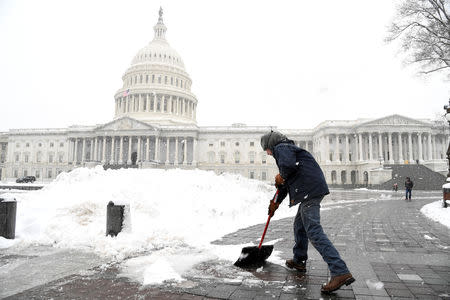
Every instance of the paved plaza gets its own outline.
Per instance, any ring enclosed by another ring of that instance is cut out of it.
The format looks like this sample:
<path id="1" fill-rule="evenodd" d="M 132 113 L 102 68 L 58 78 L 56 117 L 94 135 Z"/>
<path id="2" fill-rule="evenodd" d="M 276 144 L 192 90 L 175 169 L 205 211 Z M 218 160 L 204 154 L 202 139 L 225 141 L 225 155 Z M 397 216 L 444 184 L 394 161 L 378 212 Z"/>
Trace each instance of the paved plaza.
<path id="1" fill-rule="evenodd" d="M 9 250 L 0 250 L 0 298 L 11 299 L 305 299 L 450 299 L 450 229 L 425 217 L 419 210 L 423 205 L 437 200 L 441 193 L 414 191 L 412 202 L 404 202 L 402 192 L 347 191 L 335 189 L 322 204 L 325 209 L 321 212 L 322 224 L 326 233 L 340 252 L 356 280 L 351 286 L 345 287 L 328 296 L 320 294 L 321 284 L 327 282 L 329 274 L 327 267 L 317 252 L 310 246 L 306 275 L 287 269 L 280 263 L 268 262 L 262 269 L 242 270 L 233 266 L 227 261 L 210 261 L 196 265 L 193 272 L 186 273 L 186 280 L 180 283 L 169 283 L 158 286 L 144 286 L 125 277 L 119 276 L 119 266 L 106 262 L 92 254 L 37 247 L 14 253 Z M 292 218 L 271 221 L 265 241 L 276 240 L 273 255 L 285 260 L 292 257 Z M 250 241 L 257 242 L 263 230 L 264 224 L 259 224 L 227 235 L 215 244 L 242 244 Z M 2 271 L 2 266 L 17 264 L 17 268 L 6 274 Z M 25 259 L 29 264 L 21 264 Z"/>

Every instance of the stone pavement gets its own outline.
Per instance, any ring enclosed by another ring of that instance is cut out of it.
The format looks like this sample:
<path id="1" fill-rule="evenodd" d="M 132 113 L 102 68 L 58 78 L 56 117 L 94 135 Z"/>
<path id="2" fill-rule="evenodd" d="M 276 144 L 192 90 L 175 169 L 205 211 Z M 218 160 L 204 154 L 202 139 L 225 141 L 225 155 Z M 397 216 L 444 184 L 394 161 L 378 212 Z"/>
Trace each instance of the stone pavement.
<path id="1" fill-rule="evenodd" d="M 119 275 L 121 266 L 111 264 L 89 267 L 89 257 L 84 271 L 73 271 L 70 275 L 65 274 L 21 291 L 9 291 L 0 275 L 0 289 L 6 299 L 277 299 L 450 299 L 450 229 L 423 216 L 419 210 L 423 205 L 437 200 L 441 192 L 414 192 L 412 202 L 401 200 L 403 192 L 342 191 L 336 190 L 323 202 L 322 221 L 323 228 L 346 262 L 356 280 L 351 286 L 345 287 L 329 296 L 320 294 L 320 285 L 328 280 L 329 273 L 327 267 L 315 249 L 310 246 L 306 275 L 285 268 L 278 263 L 267 263 L 262 269 L 241 270 L 224 261 L 209 261 L 195 266 L 195 270 L 185 275 L 186 281 L 179 283 L 169 283 L 159 286 L 144 286 Z M 292 218 L 271 221 L 265 241 L 276 240 L 273 256 L 279 256 L 282 260 L 292 256 Z M 264 224 L 259 224 L 222 237 L 216 244 L 240 244 L 251 241 L 257 242 L 263 230 Z M 9 262 L 13 259 L 0 250 L 0 273 L 3 260 Z M 335 200 L 355 200 L 337 204 Z M 368 201 L 359 199 L 373 199 Z"/>

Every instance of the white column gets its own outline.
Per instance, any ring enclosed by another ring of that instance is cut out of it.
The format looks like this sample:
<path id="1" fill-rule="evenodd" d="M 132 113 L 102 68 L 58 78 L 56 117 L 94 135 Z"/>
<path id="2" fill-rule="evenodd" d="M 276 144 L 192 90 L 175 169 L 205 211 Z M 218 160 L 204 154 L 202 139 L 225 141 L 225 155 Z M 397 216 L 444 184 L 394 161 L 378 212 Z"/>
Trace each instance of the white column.
<path id="1" fill-rule="evenodd" d="M 427 160 L 431 161 L 432 159 L 433 161 L 433 155 L 432 138 L 432 134 L 430 133 L 428 133 L 428 138 L 427 136 L 428 144 L 428 153 Z"/>
<path id="2" fill-rule="evenodd" d="M 106 160 L 106 136 L 104 136 L 102 140 L 102 164 L 105 164 Z"/>
<path id="3" fill-rule="evenodd" d="M 132 143 L 132 136 L 129 136 L 129 144 L 127 164 L 131 164 L 131 159 Z"/>
<path id="4" fill-rule="evenodd" d="M 145 159 L 147 162 L 150 161 L 149 148 L 150 139 L 149 136 L 147 136 L 146 141 L 146 154 Z"/>
<path id="5" fill-rule="evenodd" d="M 417 134 L 418 140 L 418 146 L 419 150 L 418 157 L 419 162 L 422 163 L 423 161 L 423 151 L 422 138 L 422 134 L 420 133 Z"/>
<path id="6" fill-rule="evenodd" d="M 183 161 L 183 165 L 186 165 L 187 163 L 187 147 L 188 143 L 187 142 L 187 138 L 184 138 L 184 154 Z"/>
<path id="7" fill-rule="evenodd" d="M 431 153 L 430 160 L 433 160 L 437 158 L 436 155 L 436 136 L 431 134 L 430 135 L 432 139 L 432 149 Z"/>
<path id="8" fill-rule="evenodd" d="M 329 136 L 327 135 L 324 136 L 325 142 L 325 160 L 326 162 L 330 162 L 330 149 Z"/>
<path id="9" fill-rule="evenodd" d="M 334 151 L 335 153 L 334 157 L 334 161 L 338 162 L 340 161 L 339 152 L 339 136 L 337 133 L 335 136 L 335 147 Z"/>
<path id="10" fill-rule="evenodd" d="M 123 164 L 123 139 L 124 141 L 123 136 L 120 136 L 120 143 L 119 148 L 120 146 L 119 153 L 119 159 L 118 163 L 121 164 Z"/>
<path id="11" fill-rule="evenodd" d="M 197 152 L 196 154 L 197 150 L 196 151 L 197 147 L 197 139 L 193 138 L 193 158 L 192 165 L 195 166 L 197 165 Z"/>
<path id="12" fill-rule="evenodd" d="M 84 137 L 82 140 L 82 157 L 81 162 L 84 163 L 85 161 L 85 152 L 86 144 L 86 140 Z"/>
<path id="13" fill-rule="evenodd" d="M 369 133 L 369 160 L 372 161 L 373 159 L 373 153 L 372 138 L 372 133 Z"/>
<path id="14" fill-rule="evenodd" d="M 95 137 L 94 152 L 94 160 L 97 161 L 98 161 L 98 137 Z"/>
<path id="15" fill-rule="evenodd" d="M 409 164 L 414 163 L 413 160 L 414 160 L 413 158 L 412 139 L 412 134 L 410 133 L 408 133 L 408 141 L 409 157 Z"/>
<path id="16" fill-rule="evenodd" d="M 90 161 L 94 161 L 94 138 L 91 138 L 90 141 Z"/>
<path id="17" fill-rule="evenodd" d="M 392 138 L 392 134 L 390 131 L 388 134 L 388 142 L 389 160 L 389 164 L 393 164 L 394 162 L 393 144 Z"/>
<path id="18" fill-rule="evenodd" d="M 383 143 L 382 138 L 382 134 L 380 131 L 378 134 L 378 145 L 379 143 L 378 155 L 379 157 L 383 157 L 384 160 L 387 160 L 387 157 L 384 157 L 383 153 L 383 149 L 382 145 Z"/>
<path id="19" fill-rule="evenodd" d="M 179 156 L 178 155 L 178 144 L 179 142 L 178 137 L 175 137 L 175 152 L 174 165 L 178 165 Z"/>
<path id="20" fill-rule="evenodd" d="M 345 144 L 344 157 L 345 155 L 344 159 L 344 162 L 349 162 L 349 139 L 347 134 L 345 134 Z"/>
<path id="21" fill-rule="evenodd" d="M 400 131 L 398 134 L 399 150 L 399 163 L 402 164 L 404 163 L 403 152 L 402 138 L 402 134 Z"/>
<path id="22" fill-rule="evenodd" d="M 141 136 L 138 136 L 138 140 L 137 155 L 137 162 L 138 162 L 142 160 L 141 157 L 142 156 L 141 151 Z"/>
<path id="23" fill-rule="evenodd" d="M 166 139 L 166 159 L 165 164 L 168 165 L 169 163 L 169 156 L 170 146 L 169 148 L 170 144 L 170 139 L 168 136 Z"/>
<path id="24" fill-rule="evenodd" d="M 110 160 L 110 164 L 114 164 L 114 158 L 115 160 L 114 153 L 114 138 L 116 137 L 112 136 L 111 139 L 111 149 Z"/>
<path id="25" fill-rule="evenodd" d="M 359 149 L 359 161 L 363 161 L 363 146 L 362 148 L 363 144 L 362 135 L 360 132 L 358 135 L 359 139 L 358 143 Z"/>
<path id="26" fill-rule="evenodd" d="M 70 157 L 69 155 L 70 159 L 69 160 L 73 163 L 71 164 L 75 164 L 76 160 L 75 162 L 75 152 L 76 138 L 74 142 L 73 140 L 73 147 L 72 144 L 72 140 L 70 140 Z"/>
<path id="27" fill-rule="evenodd" d="M 159 137 L 157 136 L 155 136 L 155 151 L 154 158 L 155 156 L 155 161 L 159 162 Z"/>
<path id="28" fill-rule="evenodd" d="M 146 107 L 146 111 L 149 112 L 150 110 L 150 99 L 149 94 L 146 94 L 146 103 L 147 101 Z"/>

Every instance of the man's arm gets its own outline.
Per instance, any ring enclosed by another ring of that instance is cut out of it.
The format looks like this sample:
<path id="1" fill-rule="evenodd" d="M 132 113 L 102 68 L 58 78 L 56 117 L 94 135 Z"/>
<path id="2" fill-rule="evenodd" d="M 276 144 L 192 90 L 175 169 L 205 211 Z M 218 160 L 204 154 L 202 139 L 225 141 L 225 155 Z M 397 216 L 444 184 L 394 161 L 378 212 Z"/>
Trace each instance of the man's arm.
<path id="1" fill-rule="evenodd" d="M 284 180 L 288 180 L 290 177 L 296 173 L 298 166 L 297 167 L 296 155 L 294 151 L 285 146 L 281 146 L 276 148 L 274 152 L 274 157 L 276 158 L 279 171 L 281 176 Z"/>

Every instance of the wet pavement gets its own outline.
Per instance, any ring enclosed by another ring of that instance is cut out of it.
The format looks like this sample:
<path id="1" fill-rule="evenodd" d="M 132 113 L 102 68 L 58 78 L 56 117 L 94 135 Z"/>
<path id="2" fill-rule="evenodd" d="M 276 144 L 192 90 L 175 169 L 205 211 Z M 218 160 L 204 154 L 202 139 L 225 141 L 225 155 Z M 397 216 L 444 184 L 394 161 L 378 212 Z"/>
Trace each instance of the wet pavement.
<path id="1" fill-rule="evenodd" d="M 144 286 L 121 275 L 120 265 L 106 262 L 92 254 L 59 249 L 45 248 L 24 249 L 18 253 L 0 249 L 0 298 L 9 299 L 321 299 L 450 299 L 450 229 L 425 217 L 419 210 L 422 206 L 438 199 L 442 192 L 415 192 L 413 202 L 404 202 L 401 192 L 348 191 L 336 190 L 324 200 L 321 220 L 325 231 L 344 259 L 356 280 L 351 286 L 346 286 L 330 295 L 321 295 L 320 286 L 329 280 L 329 272 L 321 257 L 311 245 L 305 274 L 287 269 L 282 264 L 282 260 L 291 258 L 293 238 L 292 229 L 292 218 L 271 221 L 265 241 L 276 240 L 273 256 L 278 257 L 278 261 L 270 261 L 260 269 L 242 270 L 231 265 L 229 261 L 208 261 L 197 265 L 183 276 L 187 280 L 180 282 L 167 282 L 158 286 L 148 285 Z M 258 241 L 265 225 L 259 224 L 227 235 L 214 244 L 234 245 Z M 48 270 L 49 263 L 57 266 Z"/>

